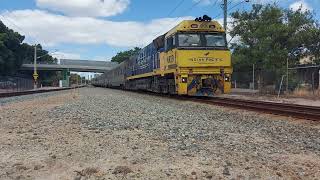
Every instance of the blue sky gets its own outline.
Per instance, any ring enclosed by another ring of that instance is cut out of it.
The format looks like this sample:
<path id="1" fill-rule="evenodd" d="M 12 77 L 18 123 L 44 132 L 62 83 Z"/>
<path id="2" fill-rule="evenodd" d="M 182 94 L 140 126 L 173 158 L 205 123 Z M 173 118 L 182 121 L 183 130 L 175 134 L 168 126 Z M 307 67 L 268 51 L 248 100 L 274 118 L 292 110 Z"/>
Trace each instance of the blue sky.
<path id="1" fill-rule="evenodd" d="M 91 59 L 94 60 L 108 60 L 119 51 L 125 50 L 135 46 L 143 46 L 149 43 L 156 36 L 168 30 L 180 21 L 205 14 L 214 17 L 220 14 L 216 19 L 221 20 L 221 6 L 222 0 L 200 0 L 199 4 L 197 0 L 91 0 L 0 0 L 0 19 L 9 27 L 26 36 L 26 42 L 31 44 L 40 43 L 49 51 L 59 50 L 55 55 L 61 58 Z M 309 9 L 315 12 L 317 19 L 320 19 L 320 0 L 278 0 L 278 4 L 282 7 L 298 8 L 302 3 L 303 9 Z M 252 3 L 263 3 L 274 2 L 274 0 L 251 0 L 251 3 L 243 3 L 231 10 L 246 10 L 250 8 Z M 230 7 L 231 7 L 245 0 L 230 0 Z M 180 5 L 176 10 L 172 11 L 179 3 Z"/>

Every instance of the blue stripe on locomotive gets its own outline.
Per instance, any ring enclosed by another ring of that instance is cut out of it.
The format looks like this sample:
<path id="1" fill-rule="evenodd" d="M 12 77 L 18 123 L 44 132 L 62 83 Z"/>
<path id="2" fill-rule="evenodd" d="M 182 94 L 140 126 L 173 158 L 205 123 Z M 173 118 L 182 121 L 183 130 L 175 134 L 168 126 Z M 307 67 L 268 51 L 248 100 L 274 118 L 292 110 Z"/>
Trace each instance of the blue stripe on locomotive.
<path id="1" fill-rule="evenodd" d="M 133 64 L 134 68 L 133 69 L 133 75 L 138 75 L 151 72 L 155 69 L 157 68 L 156 65 L 155 61 L 157 53 L 157 51 L 153 43 L 151 43 L 140 51 L 133 61 L 134 61 Z"/>

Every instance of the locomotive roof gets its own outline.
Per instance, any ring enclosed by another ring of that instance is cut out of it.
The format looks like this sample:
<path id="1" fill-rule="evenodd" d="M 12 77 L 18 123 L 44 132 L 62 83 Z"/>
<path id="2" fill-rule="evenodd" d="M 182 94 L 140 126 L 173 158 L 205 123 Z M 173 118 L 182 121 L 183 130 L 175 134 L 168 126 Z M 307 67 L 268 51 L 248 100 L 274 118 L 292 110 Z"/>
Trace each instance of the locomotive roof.
<path id="1" fill-rule="evenodd" d="M 201 21 L 189 20 L 185 20 L 183 21 L 166 33 L 166 37 L 167 37 L 177 32 L 186 32 L 190 31 L 194 32 L 197 31 L 216 32 L 225 32 L 224 28 L 216 21 Z"/>

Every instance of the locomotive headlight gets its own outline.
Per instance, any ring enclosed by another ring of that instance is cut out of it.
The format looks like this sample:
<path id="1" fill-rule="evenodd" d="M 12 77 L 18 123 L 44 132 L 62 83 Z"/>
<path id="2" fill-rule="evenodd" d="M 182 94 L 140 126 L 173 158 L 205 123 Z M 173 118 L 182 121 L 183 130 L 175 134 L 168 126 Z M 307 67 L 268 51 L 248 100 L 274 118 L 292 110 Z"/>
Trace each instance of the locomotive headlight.
<path id="1" fill-rule="evenodd" d="M 187 83 L 187 77 L 182 77 L 182 81 L 181 79 L 182 83 Z"/>
<path id="2" fill-rule="evenodd" d="M 217 27 L 214 25 L 209 25 L 209 28 L 214 29 Z"/>
<path id="3" fill-rule="evenodd" d="M 228 82 L 230 81 L 230 76 L 228 75 L 225 76 L 225 81 Z"/>
<path id="4" fill-rule="evenodd" d="M 198 28 L 198 25 L 197 24 L 193 24 L 192 23 L 191 28 Z"/>

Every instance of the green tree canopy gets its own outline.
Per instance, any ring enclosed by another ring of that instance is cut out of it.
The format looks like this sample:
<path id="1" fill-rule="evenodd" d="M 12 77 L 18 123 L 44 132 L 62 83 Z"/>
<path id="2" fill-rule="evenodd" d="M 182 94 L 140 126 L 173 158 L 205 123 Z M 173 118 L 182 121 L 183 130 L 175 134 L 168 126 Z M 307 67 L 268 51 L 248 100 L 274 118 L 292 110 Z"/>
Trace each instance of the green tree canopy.
<path id="1" fill-rule="evenodd" d="M 24 36 L 22 36 L 16 32 L 8 28 L 0 21 L 0 74 L 4 75 L 5 74 L 9 74 L 14 71 L 14 70 L 19 68 L 22 63 L 22 59 L 19 55 L 20 48 L 21 44 L 24 39 Z"/>
<path id="2" fill-rule="evenodd" d="M 138 53 L 141 49 L 142 48 L 136 47 L 130 50 L 124 51 L 120 51 L 122 52 L 117 53 L 117 55 L 113 57 L 112 58 L 111 62 L 115 62 L 120 63 L 128 59 L 132 56 Z"/>
<path id="3" fill-rule="evenodd" d="M 253 63 L 257 67 L 264 70 L 270 70 L 279 72 L 283 72 L 286 66 L 286 61 L 288 57 L 291 65 L 297 64 L 300 57 L 306 56 L 310 54 L 314 55 L 319 58 L 320 34 L 319 26 L 311 12 L 305 12 L 301 10 L 295 11 L 278 7 L 274 4 L 270 4 L 266 5 L 253 5 L 252 10 L 243 12 L 239 11 L 232 13 L 233 22 L 233 26 L 230 33 L 232 37 L 237 37 L 238 41 L 232 44 L 233 54 L 233 64 L 236 71 L 245 71 L 251 68 Z"/>
<path id="4" fill-rule="evenodd" d="M 23 43 L 25 37 L 16 32 L 15 32 L 7 27 L 0 21 L 0 75 L 10 75 L 16 73 L 19 69 L 23 63 L 29 63 L 33 62 L 34 56 L 34 46 L 30 46 L 28 43 Z M 37 46 L 37 54 L 39 58 L 37 62 L 48 63 L 52 63 L 58 61 L 50 55 L 46 55 L 48 52 L 42 49 L 42 47 L 39 43 Z M 52 74 L 51 72 L 46 74 Z"/>

